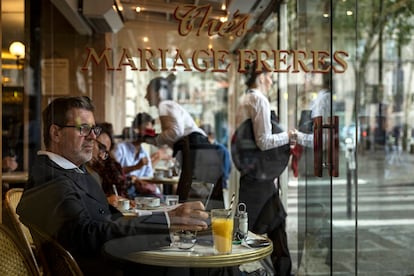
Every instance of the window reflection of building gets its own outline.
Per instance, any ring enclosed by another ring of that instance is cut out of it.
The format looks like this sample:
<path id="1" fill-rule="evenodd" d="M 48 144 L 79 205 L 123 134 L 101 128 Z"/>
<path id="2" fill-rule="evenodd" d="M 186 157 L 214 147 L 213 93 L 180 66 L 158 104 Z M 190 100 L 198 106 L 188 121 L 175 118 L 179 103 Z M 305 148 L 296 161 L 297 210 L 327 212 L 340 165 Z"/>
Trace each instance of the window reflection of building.
<path id="1" fill-rule="evenodd" d="M 192 95 L 193 93 L 193 102 L 197 104 L 205 102 L 204 101 L 204 93 L 200 88 L 196 87 L 195 86 Z"/>
<path id="2" fill-rule="evenodd" d="M 176 92 L 176 101 L 179 103 L 188 103 L 190 100 L 190 93 L 189 88 L 187 83 L 182 83 L 178 84 Z"/>

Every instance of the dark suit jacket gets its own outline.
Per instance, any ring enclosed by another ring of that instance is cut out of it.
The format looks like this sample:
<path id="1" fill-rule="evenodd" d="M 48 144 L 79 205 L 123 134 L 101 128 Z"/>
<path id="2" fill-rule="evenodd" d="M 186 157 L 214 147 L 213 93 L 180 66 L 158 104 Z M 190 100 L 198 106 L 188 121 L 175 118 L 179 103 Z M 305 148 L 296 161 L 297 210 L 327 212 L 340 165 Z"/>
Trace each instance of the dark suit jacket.
<path id="1" fill-rule="evenodd" d="M 142 239 L 139 245 L 141 250 L 153 249 L 162 246 L 170 245 L 169 231 L 164 214 L 131 218 L 122 217 L 122 214 L 108 204 L 106 197 L 101 188 L 94 178 L 87 173 L 81 173 L 74 170 L 66 170 L 60 167 L 44 155 L 40 155 L 31 171 L 28 183 L 17 209 L 23 223 L 33 225 L 55 238 L 68 250 L 72 253 L 81 265 L 90 261 L 94 263 L 101 258 L 101 248 L 106 241 L 119 237 L 137 235 L 145 235 L 146 239 Z"/>

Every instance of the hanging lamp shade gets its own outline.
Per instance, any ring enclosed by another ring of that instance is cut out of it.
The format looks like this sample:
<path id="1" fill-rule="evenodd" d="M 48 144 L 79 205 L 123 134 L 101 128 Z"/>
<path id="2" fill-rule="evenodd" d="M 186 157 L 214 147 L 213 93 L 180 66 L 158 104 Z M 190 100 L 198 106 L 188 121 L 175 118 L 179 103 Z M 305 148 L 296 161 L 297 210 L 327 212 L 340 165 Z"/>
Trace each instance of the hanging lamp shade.
<path id="1" fill-rule="evenodd" d="M 19 59 L 24 58 L 25 56 L 25 46 L 22 42 L 16 41 L 12 43 L 11 44 L 9 48 L 9 52 L 14 56 Z"/>

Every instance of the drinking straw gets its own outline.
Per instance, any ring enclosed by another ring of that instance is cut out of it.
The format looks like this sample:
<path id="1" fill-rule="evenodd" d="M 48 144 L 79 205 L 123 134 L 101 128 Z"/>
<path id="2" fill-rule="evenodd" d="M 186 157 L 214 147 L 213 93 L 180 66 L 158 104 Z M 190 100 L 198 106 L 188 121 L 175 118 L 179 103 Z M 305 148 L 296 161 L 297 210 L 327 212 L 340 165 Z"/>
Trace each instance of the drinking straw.
<path id="1" fill-rule="evenodd" d="M 208 208 L 208 204 L 212 194 L 214 188 L 214 184 L 211 184 L 211 188 L 205 203 L 204 205 L 206 210 Z"/>
<path id="2" fill-rule="evenodd" d="M 114 183 L 112 186 L 113 188 L 114 193 L 118 198 L 118 192 L 116 187 Z"/>
<path id="3" fill-rule="evenodd" d="M 229 213 L 228 217 L 230 217 L 232 212 L 234 202 L 235 198 L 235 194 L 233 191 L 232 197 L 230 203 L 229 209 Z"/>

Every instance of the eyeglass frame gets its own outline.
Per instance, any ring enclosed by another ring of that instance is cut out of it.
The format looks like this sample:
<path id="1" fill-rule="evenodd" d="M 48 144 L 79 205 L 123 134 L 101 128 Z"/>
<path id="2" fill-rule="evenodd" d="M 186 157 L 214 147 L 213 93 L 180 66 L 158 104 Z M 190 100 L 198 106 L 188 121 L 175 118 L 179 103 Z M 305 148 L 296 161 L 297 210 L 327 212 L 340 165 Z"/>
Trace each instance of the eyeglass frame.
<path id="1" fill-rule="evenodd" d="M 102 129 L 101 127 L 94 125 L 96 126 L 91 126 L 87 124 L 75 125 L 62 125 L 55 123 L 54 124 L 61 128 L 76 128 L 79 130 L 80 134 L 82 137 L 86 137 L 90 135 L 92 131 L 96 135 L 94 136 L 99 136 L 100 132 L 101 134 Z M 83 133 L 85 128 L 90 128 L 87 134 L 86 135 Z"/>

